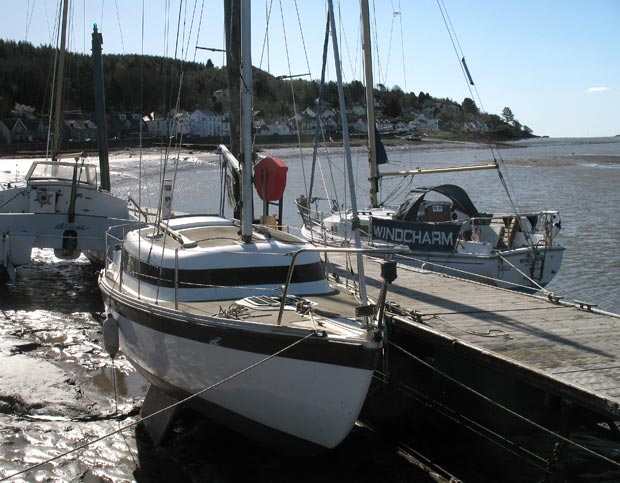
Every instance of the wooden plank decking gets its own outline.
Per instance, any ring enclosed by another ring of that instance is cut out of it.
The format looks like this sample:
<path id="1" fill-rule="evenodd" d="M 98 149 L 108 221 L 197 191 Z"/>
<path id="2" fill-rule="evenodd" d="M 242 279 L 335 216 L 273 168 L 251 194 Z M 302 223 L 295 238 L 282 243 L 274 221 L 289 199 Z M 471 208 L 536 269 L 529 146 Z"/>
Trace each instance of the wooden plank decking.
<path id="1" fill-rule="evenodd" d="M 399 328 L 435 345 L 447 346 L 464 356 L 489 364 L 510 375 L 544 390 L 568 399 L 611 420 L 620 420 L 620 317 L 571 303 L 553 303 L 543 297 L 527 295 L 429 272 L 424 272 L 399 265 L 397 279 L 389 288 L 387 301 L 398 304 L 405 313 L 393 319 Z M 381 286 L 380 262 L 366 257 L 365 269 L 370 296 L 376 299 Z M 330 262 L 337 264 L 336 271 L 344 265 L 344 256 L 330 255 Z"/>

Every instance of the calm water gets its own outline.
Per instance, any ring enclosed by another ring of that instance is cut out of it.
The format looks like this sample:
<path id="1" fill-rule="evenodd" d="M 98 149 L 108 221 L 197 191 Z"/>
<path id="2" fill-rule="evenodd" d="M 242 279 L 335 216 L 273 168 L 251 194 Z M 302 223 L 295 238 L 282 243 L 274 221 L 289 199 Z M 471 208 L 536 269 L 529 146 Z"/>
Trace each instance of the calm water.
<path id="1" fill-rule="evenodd" d="M 522 210 L 559 210 L 562 218 L 561 242 L 566 248 L 560 272 L 547 288 L 570 300 L 577 299 L 599 304 L 599 308 L 620 313 L 620 188 L 620 138 L 547 139 L 515 143 L 492 153 L 489 148 L 472 145 L 417 143 L 409 146 L 388 148 L 390 164 L 381 169 L 387 171 L 492 162 L 493 157 L 504 161 L 502 170 L 514 202 Z M 217 213 L 220 205 L 220 171 L 216 157 L 201 153 L 189 154 L 185 153 L 178 165 L 174 207 L 180 211 Z M 446 183 L 454 183 L 464 187 L 479 210 L 485 212 L 511 212 L 510 202 L 496 172 L 492 170 L 438 175 L 420 175 L 407 182 L 397 179 L 386 179 L 382 193 L 390 193 L 397 188 L 404 194 L 411 188 Z M 263 154 L 281 157 L 289 167 L 287 188 L 284 200 L 284 223 L 297 228 L 300 223 L 294 204 L 295 199 L 308 186 L 312 154 L 311 149 L 276 149 Z M 314 194 L 324 196 L 326 185 L 332 194 L 334 185 L 342 202 L 347 198 L 343 185 L 344 174 L 342 156 L 336 149 L 320 151 L 321 169 L 317 171 Z M 118 194 L 136 193 L 138 155 L 116 156 L 112 162 L 114 188 Z M 147 174 L 143 187 L 142 205 L 154 204 L 154 195 L 159 185 L 160 155 L 143 155 L 143 169 Z M 358 202 L 360 209 L 368 205 L 368 189 L 365 181 L 368 177 L 367 156 L 362 148 L 353 149 Z M 259 213 L 257 197 L 255 213 Z M 404 197 L 395 197 L 396 203 Z"/>
<path id="2" fill-rule="evenodd" d="M 121 359 L 113 369 L 100 349 L 101 339 L 96 313 L 103 309 L 96 284 L 96 273 L 83 258 L 75 262 L 58 261 L 48 252 L 38 250 L 34 262 L 19 270 L 18 283 L 0 285 L 0 353 L 18 358 L 22 352 L 63 367 L 84 398 L 96 401 L 83 409 L 36 401 L 29 405 L 27 392 L 8 409 L 0 397 L 0 470 L 14 471 L 56 454 L 58 448 L 68 448 L 119 427 L 121 423 L 109 417 L 111 408 L 123 424 L 133 421 L 146 385 Z M 548 288 L 569 300 L 577 299 L 596 303 L 604 310 L 620 313 L 620 138 L 602 139 L 545 139 L 516 143 L 494 153 L 506 162 L 505 176 L 518 206 L 526 210 L 559 210 L 562 217 L 561 241 L 566 248 L 561 270 Z M 230 437 L 229 433 L 186 418 L 181 422 L 185 432 L 178 435 L 175 445 L 163 451 L 154 449 L 132 429 L 82 453 L 79 457 L 51 465 L 24 479 L 42 481 L 62 474 L 65 482 L 79 476 L 80 481 L 162 481 L 180 475 L 191 481 L 282 481 L 298 477 L 299 468 L 292 462 L 283 467 L 268 452 L 236 438 L 221 444 Z M 220 205 L 220 177 L 219 158 L 213 154 L 185 152 L 179 156 L 174 205 L 177 211 L 217 213 Z M 156 206 L 162 159 L 156 151 L 141 154 L 134 150 L 111 155 L 112 180 L 114 192 L 123 197 L 130 193 L 145 206 Z M 488 148 L 470 145 L 422 143 L 404 147 L 388 147 L 390 165 L 383 170 L 463 165 L 490 161 L 494 158 Z M 467 190 L 478 209 L 485 212 L 510 211 L 509 202 L 495 170 L 469 173 L 419 176 L 407 185 L 396 179 L 384 182 L 383 193 L 442 183 L 457 183 Z M 344 446 L 325 459 L 314 462 L 304 481 L 324 480 L 337 467 L 342 480 L 365 480 L 356 468 L 363 466 L 359 455 L 366 451 L 369 435 L 358 428 Z M 310 149 L 277 149 L 264 154 L 281 157 L 289 167 L 287 192 L 284 201 L 284 222 L 294 227 L 300 226 L 293 199 L 307 186 L 311 160 Z M 383 481 L 419 481 L 390 449 L 381 447 L 370 464 Z M 340 199 L 344 200 L 342 155 L 332 149 L 321 152 L 323 180 L 317 175 L 316 195 L 324 195 L 323 187 L 331 185 L 329 172 L 334 172 Z M 368 204 L 366 154 L 362 148 L 353 150 L 360 208 Z M 0 181 L 8 181 L 26 173 L 31 160 L 0 159 Z M 83 410 L 85 423 L 78 424 L 66 416 Z M 116 378 L 117 403 L 113 402 L 113 383 Z M 243 471 L 237 467 L 239 459 L 247 464 Z M 0 393 L 7 393 L 0 376 Z M 205 432 L 214 436 L 208 442 L 203 439 Z M 144 176 L 137 175 L 140 164 Z M 166 177 L 175 177 L 172 169 Z M 25 420 L 19 411 L 28 413 Z"/>

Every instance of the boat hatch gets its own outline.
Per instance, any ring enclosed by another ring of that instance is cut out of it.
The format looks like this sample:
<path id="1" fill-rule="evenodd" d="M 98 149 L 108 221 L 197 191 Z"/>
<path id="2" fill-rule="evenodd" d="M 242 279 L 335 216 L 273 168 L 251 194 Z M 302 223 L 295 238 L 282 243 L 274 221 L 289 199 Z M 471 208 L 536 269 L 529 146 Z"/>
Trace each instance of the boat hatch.
<path id="1" fill-rule="evenodd" d="M 280 307 L 282 298 L 278 296 L 250 296 L 238 301 L 237 305 L 243 306 L 258 310 L 266 310 L 279 309 Z M 303 308 L 309 308 L 315 306 L 317 304 L 301 297 L 291 295 L 287 295 L 286 299 L 285 310 L 300 310 Z"/>

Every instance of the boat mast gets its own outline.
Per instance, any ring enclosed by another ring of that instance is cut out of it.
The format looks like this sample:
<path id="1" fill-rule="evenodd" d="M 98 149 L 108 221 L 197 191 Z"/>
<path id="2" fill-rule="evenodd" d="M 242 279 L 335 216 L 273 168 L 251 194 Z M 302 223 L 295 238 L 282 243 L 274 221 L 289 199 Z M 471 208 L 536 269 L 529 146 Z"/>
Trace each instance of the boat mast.
<path id="1" fill-rule="evenodd" d="M 109 169 L 107 135 L 105 101 L 103 64 L 102 57 L 102 34 L 98 32 L 96 23 L 93 28 L 92 39 L 93 65 L 93 70 L 95 89 L 96 111 L 97 135 L 97 140 L 99 155 L 100 177 L 100 185 L 102 190 L 110 192 L 111 188 Z"/>
<path id="2" fill-rule="evenodd" d="M 376 141 L 374 103 L 372 61 L 369 11 L 368 0 L 360 0 L 361 7 L 363 38 L 364 64 L 366 91 L 367 118 L 369 153 L 370 187 L 370 201 L 371 207 L 376 208 L 379 206 L 377 197 L 379 177 L 377 162 L 377 148 Z"/>
<path id="3" fill-rule="evenodd" d="M 236 94 L 240 92 L 240 31 L 240 7 L 240 0 L 224 0 L 224 18 L 226 45 L 227 82 L 228 92 L 228 110 L 230 126 L 230 151 L 234 157 L 241 160 L 240 131 L 240 99 Z M 234 204 L 234 218 L 241 220 L 241 180 L 238 171 L 232 171 Z"/>
<path id="4" fill-rule="evenodd" d="M 252 206 L 252 181 L 251 177 L 252 159 L 252 72 L 251 49 L 251 0 L 242 0 L 241 9 L 241 125 L 241 135 L 243 159 L 242 176 L 242 202 L 241 235 L 243 243 L 250 243 L 252 239 L 252 223 L 253 219 Z"/>
<path id="5" fill-rule="evenodd" d="M 61 43 L 59 51 L 57 73 L 56 80 L 55 109 L 53 121 L 54 121 L 54 130 L 52 152 L 52 160 L 56 160 L 59 152 L 60 140 L 60 129 L 62 121 L 61 116 L 62 101 L 64 70 L 64 59 L 66 44 L 66 32 L 68 5 L 68 0 L 63 0 L 62 22 L 61 35 Z"/>
<path id="6" fill-rule="evenodd" d="M 336 71 L 343 136 L 343 144 L 345 152 L 348 180 L 351 202 L 352 228 L 353 235 L 356 248 L 361 249 L 360 220 L 358 214 L 355 187 L 355 182 L 353 174 L 351 154 L 344 93 L 339 52 L 337 39 L 335 19 L 333 9 L 333 4 L 332 0 L 328 0 L 329 13 L 328 13 L 331 26 L 331 32 Z M 361 252 L 356 252 L 358 269 L 360 297 L 362 304 L 366 306 L 367 300 L 363 260 L 363 256 Z"/>

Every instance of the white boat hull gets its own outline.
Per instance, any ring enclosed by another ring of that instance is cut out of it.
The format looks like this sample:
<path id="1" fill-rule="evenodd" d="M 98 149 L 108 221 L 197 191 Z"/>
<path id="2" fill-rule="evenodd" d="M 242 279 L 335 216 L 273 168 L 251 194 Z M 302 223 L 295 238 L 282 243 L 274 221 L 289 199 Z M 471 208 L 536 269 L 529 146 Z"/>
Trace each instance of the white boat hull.
<path id="1" fill-rule="evenodd" d="M 307 344 L 305 349 L 274 357 L 200 395 L 198 404 L 192 404 L 220 422 L 252 437 L 277 444 L 303 443 L 305 447 L 332 448 L 339 444 L 351 431 L 362 407 L 371 381 L 380 344 L 366 341 L 353 348 L 351 342 L 317 340 L 321 346 L 332 343 L 338 345 L 331 354 L 340 349 L 359 352 L 357 359 L 368 359 L 362 367 L 335 362 L 328 357 L 322 361 L 321 350 L 310 349 L 317 341 L 316 337 L 299 344 Z M 189 320 L 172 322 L 166 313 L 160 314 L 168 324 L 165 330 L 156 330 L 157 318 L 154 314 L 147 315 L 139 322 L 131 320 L 112 308 L 110 312 L 118 322 L 121 350 L 135 367 L 147 380 L 172 397 L 179 399 L 201 391 L 267 358 L 269 352 L 286 347 L 288 338 L 268 349 L 269 344 L 256 344 L 257 331 L 242 332 L 231 327 L 233 321 L 207 317 L 200 322 Z M 118 305 L 114 298 L 107 298 L 105 288 L 103 292 L 110 308 Z M 262 350 L 241 349 L 246 343 Z M 312 353 L 316 356 L 309 360 L 300 355 Z M 278 339 L 277 330 L 266 337 Z"/>
<path id="2" fill-rule="evenodd" d="M 488 249 L 481 253 L 460 251 L 450 252 L 411 251 L 409 254 L 396 257 L 399 264 L 468 279 L 503 288 L 530 292 L 538 290 L 539 286 L 544 287 L 552 280 L 559 270 L 562 262 L 564 247 L 560 245 L 549 247 L 524 247 L 512 249 L 505 249 L 499 252 Z M 337 246 L 345 246 L 350 242 L 346 239 L 335 235 L 323 237 L 305 227 L 301 227 L 302 236 L 313 243 L 320 245 Z M 364 241 L 364 246 L 385 248 L 393 245 L 377 240 L 371 243 Z"/>
<path id="3" fill-rule="evenodd" d="M 454 254 L 432 254 L 420 252 L 413 252 L 409 255 L 399 259 L 398 262 L 405 265 L 472 280 L 503 288 L 529 291 L 538 289 L 536 285 L 544 287 L 551 281 L 560 269 L 564 251 L 564 247 L 553 247 L 545 251 L 544 259 L 536 256 L 533 249 L 525 248 L 504 251 L 500 254 L 482 255 L 452 253 Z"/>

